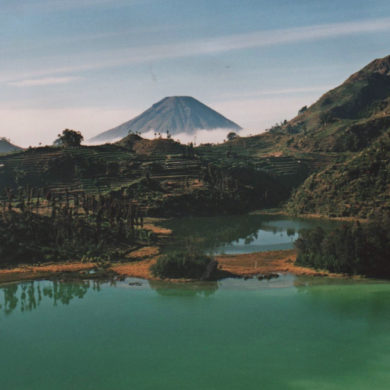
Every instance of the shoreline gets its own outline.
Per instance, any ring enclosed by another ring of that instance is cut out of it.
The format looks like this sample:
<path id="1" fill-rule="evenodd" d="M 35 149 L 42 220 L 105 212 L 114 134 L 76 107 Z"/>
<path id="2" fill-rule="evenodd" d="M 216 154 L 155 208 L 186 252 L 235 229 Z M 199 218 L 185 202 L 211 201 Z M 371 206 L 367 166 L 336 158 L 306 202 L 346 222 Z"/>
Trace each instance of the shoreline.
<path id="1" fill-rule="evenodd" d="M 353 222 L 358 221 L 361 223 L 366 223 L 370 220 L 366 218 L 350 217 L 331 217 L 326 215 L 313 213 L 307 214 L 298 214 L 296 215 L 290 214 L 282 209 L 271 209 L 269 210 L 256 210 L 248 213 L 251 215 L 278 215 L 297 218 L 318 219 L 322 219 L 332 221 L 349 222 Z"/>
<path id="2" fill-rule="evenodd" d="M 23 264 L 8 268 L 0 269 L 0 285 L 7 283 L 20 282 L 30 280 L 58 280 L 62 281 L 89 280 L 122 280 L 127 277 L 133 277 L 148 280 L 172 282 L 177 283 L 194 282 L 194 279 L 162 279 L 154 276 L 150 273 L 149 269 L 156 261 L 166 240 L 173 234 L 172 230 L 157 225 L 164 218 L 145 218 L 144 229 L 151 231 L 157 236 L 157 242 L 153 245 L 140 247 L 131 251 L 121 261 L 105 264 L 101 264 L 89 261 L 73 261 L 53 262 L 38 264 Z M 359 278 L 363 277 L 332 273 L 325 270 L 319 270 L 295 265 L 297 253 L 295 249 L 281 250 L 229 255 L 222 254 L 214 256 L 218 263 L 217 281 L 228 277 L 244 278 L 259 277 L 269 278 L 276 277 L 281 274 L 292 274 L 298 276 L 306 276 L 340 278 Z M 258 210 L 249 214 L 266 215 L 289 215 L 282 210 Z M 326 218 L 321 216 L 312 215 L 311 218 Z"/>
<path id="3" fill-rule="evenodd" d="M 155 280 L 180 283 L 187 282 L 195 282 L 191 279 L 163 279 L 155 277 L 149 271 L 150 266 L 155 263 L 160 252 L 159 247 L 144 247 L 128 254 L 129 260 L 110 264 L 104 267 L 100 267 L 95 263 L 89 262 L 85 263 L 77 262 L 50 263 L 38 265 L 22 265 L 8 269 L 0 269 L 0 285 L 8 283 L 32 280 L 57 280 L 61 281 L 70 280 L 103 280 L 107 279 L 122 280 L 129 276 L 149 280 Z M 271 278 L 281 274 L 292 274 L 298 276 L 306 276 L 340 278 L 351 278 L 351 276 L 332 273 L 295 265 L 296 257 L 296 249 L 272 251 L 233 255 L 220 255 L 214 256 L 218 263 L 218 280 L 230 277 L 244 278 L 257 277 Z"/>

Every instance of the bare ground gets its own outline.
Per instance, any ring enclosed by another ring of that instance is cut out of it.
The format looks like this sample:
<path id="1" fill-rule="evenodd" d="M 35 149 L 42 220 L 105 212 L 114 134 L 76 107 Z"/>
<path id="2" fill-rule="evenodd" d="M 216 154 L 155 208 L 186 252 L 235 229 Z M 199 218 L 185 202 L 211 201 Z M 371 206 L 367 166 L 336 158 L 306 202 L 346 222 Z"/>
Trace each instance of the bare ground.
<path id="1" fill-rule="evenodd" d="M 340 277 L 344 275 L 338 274 L 333 274 L 326 271 L 317 271 L 310 268 L 302 267 L 295 265 L 296 257 L 296 250 L 282 250 L 235 255 L 222 255 L 215 257 L 219 264 L 218 268 L 221 277 L 233 276 L 240 277 L 259 275 L 266 275 L 278 273 L 288 273 L 296 275 Z M 70 262 L 68 263 L 63 263 L 28 266 L 23 266 L 11 269 L 0 270 L 0 283 L 23 280 L 49 278 L 55 275 L 72 272 L 81 272 L 96 268 L 96 263 L 90 263 Z M 120 277 L 134 277 L 152 280 L 159 279 L 150 274 L 150 266 L 156 262 L 159 254 L 159 247 L 145 247 L 132 252 L 128 256 L 130 261 L 114 263 L 107 269 Z"/>

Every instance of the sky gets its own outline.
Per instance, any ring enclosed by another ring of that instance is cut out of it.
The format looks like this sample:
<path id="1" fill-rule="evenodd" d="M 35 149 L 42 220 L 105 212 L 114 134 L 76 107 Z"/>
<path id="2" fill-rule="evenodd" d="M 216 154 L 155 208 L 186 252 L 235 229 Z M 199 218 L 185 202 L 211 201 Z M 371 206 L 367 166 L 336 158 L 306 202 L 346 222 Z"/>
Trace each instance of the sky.
<path id="1" fill-rule="evenodd" d="M 277 122 L 294 117 L 301 106 L 312 104 L 325 92 L 341 83 L 350 75 L 373 60 L 390 54 L 390 2 L 386 0 L 190 0 L 0 0 L 0 135 L 21 146 L 50 144 L 63 129 L 70 128 L 81 131 L 86 139 L 131 119 L 165 96 L 182 95 L 193 96 L 243 127 L 243 134 L 257 134 Z"/>

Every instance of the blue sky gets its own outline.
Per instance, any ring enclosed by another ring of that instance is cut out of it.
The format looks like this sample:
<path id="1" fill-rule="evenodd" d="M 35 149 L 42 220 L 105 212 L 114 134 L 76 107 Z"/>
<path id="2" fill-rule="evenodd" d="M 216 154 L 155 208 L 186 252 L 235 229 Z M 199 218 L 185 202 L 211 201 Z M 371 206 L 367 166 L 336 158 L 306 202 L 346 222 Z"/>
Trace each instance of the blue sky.
<path id="1" fill-rule="evenodd" d="M 278 121 L 291 118 L 302 105 L 313 103 L 321 94 L 340 83 L 352 73 L 374 59 L 390 54 L 390 2 L 382 0 L 365 1 L 355 0 L 273 0 L 196 0 L 0 0 L 0 134 L 23 146 L 50 143 L 63 128 L 75 128 L 89 137 L 128 120 L 165 96 L 178 95 L 192 95 L 243 126 L 248 134 L 258 133 Z"/>

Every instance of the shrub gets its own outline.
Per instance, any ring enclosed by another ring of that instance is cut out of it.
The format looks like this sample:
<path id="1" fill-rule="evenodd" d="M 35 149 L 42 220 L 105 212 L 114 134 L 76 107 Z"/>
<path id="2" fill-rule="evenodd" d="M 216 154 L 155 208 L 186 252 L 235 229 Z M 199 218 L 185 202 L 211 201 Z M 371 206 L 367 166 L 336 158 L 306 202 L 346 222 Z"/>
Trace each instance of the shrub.
<path id="1" fill-rule="evenodd" d="M 211 257 L 205 254 L 194 251 L 186 250 L 188 251 L 178 251 L 170 252 L 159 257 L 156 263 L 150 268 L 153 275 L 163 278 L 188 278 L 202 280 L 210 280 L 215 276 L 215 272 L 217 268 L 217 262 Z"/>

